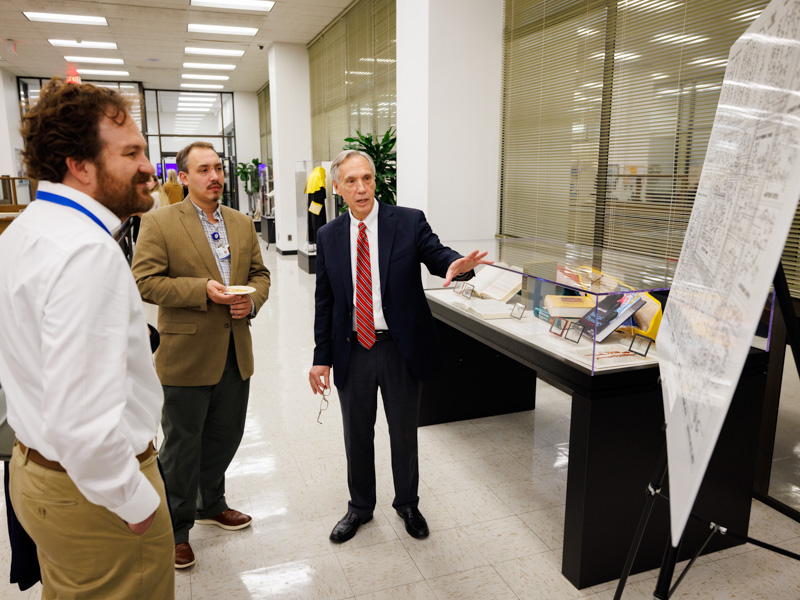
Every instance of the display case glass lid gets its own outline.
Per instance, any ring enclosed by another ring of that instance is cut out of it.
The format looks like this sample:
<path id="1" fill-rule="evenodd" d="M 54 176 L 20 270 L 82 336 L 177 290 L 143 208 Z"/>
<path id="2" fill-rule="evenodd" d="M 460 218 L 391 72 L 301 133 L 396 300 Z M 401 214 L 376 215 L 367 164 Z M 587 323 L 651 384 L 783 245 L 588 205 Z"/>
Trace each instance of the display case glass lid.
<path id="1" fill-rule="evenodd" d="M 538 238 L 495 237 L 487 239 L 463 240 L 444 240 L 444 244 L 463 254 L 476 249 L 488 252 L 487 258 L 494 261 L 498 267 L 518 272 L 525 276 L 556 283 L 564 287 L 583 292 L 602 295 L 622 290 L 639 291 L 669 290 L 677 263 L 677 259 L 646 257 L 636 254 L 634 248 L 629 251 L 611 250 Z"/>

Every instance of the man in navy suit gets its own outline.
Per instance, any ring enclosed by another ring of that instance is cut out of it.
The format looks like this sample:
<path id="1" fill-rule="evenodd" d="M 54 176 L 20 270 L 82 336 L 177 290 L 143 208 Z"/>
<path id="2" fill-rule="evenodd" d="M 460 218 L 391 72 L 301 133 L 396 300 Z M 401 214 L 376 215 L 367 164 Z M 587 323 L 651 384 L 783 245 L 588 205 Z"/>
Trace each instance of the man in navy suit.
<path id="1" fill-rule="evenodd" d="M 435 373 L 439 360 L 438 342 L 433 319 L 423 291 L 420 264 L 424 263 L 431 273 L 445 278 L 445 287 L 454 279 L 471 278 L 475 265 L 489 262 L 477 250 L 464 257 L 440 243 L 421 211 L 375 203 L 375 166 L 367 153 L 351 150 L 340 153 L 331 164 L 331 176 L 349 210 L 319 230 L 317 237 L 315 312 L 315 352 L 309 380 L 315 395 L 329 388 L 331 365 L 339 395 L 343 419 L 350 497 L 347 513 L 335 526 L 329 539 L 339 543 L 352 539 L 360 525 L 371 521 L 376 502 L 374 454 L 374 429 L 377 407 L 377 390 L 381 391 L 389 429 L 395 494 L 393 507 L 404 520 L 407 532 L 416 539 L 428 536 L 428 526 L 418 507 L 418 465 L 417 430 L 421 383 Z"/>

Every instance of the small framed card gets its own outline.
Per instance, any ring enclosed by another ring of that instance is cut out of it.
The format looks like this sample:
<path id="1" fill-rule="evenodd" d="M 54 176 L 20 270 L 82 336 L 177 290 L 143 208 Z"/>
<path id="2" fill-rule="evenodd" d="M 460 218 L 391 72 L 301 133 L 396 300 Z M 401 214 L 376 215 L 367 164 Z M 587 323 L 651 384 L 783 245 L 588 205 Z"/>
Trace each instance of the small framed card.
<path id="1" fill-rule="evenodd" d="M 474 287 L 473 285 L 468 283 L 464 283 L 464 286 L 461 292 L 461 295 L 468 299 L 472 297 L 474 291 Z"/>
<path id="2" fill-rule="evenodd" d="M 510 316 L 516 319 L 521 320 L 525 310 L 525 305 L 520 303 L 515 303 L 511 311 Z"/>
<path id="3" fill-rule="evenodd" d="M 456 281 L 454 285 L 453 292 L 460 295 L 462 294 L 464 287 L 466 283 L 465 281 Z"/>
<path id="4" fill-rule="evenodd" d="M 577 344 L 580 340 L 585 328 L 581 325 L 577 323 L 570 323 L 569 327 L 565 333 L 564 338 Z"/>
<path id="5" fill-rule="evenodd" d="M 653 341 L 651 338 L 650 338 L 641 334 L 635 334 L 628 350 L 645 358 Z"/>
<path id="6" fill-rule="evenodd" d="M 568 326 L 569 322 L 563 319 L 557 317 L 552 320 L 550 329 L 549 331 L 555 335 L 561 337 L 564 333 Z"/>

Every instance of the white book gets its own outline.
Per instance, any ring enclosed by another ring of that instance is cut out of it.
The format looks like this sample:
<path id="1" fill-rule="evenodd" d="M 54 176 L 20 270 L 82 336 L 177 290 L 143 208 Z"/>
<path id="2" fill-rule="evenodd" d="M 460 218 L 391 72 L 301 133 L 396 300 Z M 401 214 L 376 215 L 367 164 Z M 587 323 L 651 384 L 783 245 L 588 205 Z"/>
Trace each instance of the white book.
<path id="1" fill-rule="evenodd" d="M 512 306 L 503 302 L 496 300 L 477 298 L 452 301 L 452 306 L 456 307 L 482 319 L 486 320 L 490 319 L 509 318 L 511 314 Z"/>
<path id="2" fill-rule="evenodd" d="M 474 285 L 474 293 L 483 298 L 491 299 L 503 302 L 507 301 L 521 290 L 522 282 L 521 267 L 510 266 L 503 263 L 495 263 L 496 266 L 485 265 L 468 284 Z"/>

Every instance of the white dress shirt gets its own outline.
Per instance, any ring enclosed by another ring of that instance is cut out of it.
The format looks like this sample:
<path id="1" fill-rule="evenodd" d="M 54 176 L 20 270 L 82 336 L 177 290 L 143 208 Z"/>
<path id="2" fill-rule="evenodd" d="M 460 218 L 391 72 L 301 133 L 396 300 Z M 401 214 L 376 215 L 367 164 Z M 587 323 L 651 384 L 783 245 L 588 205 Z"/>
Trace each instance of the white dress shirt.
<path id="1" fill-rule="evenodd" d="M 163 392 L 153 363 L 141 298 L 123 253 L 113 238 L 88 216 L 72 208 L 37 199 L 24 211 L 0 237 L 0 379 L 7 395 L 9 423 L 21 442 L 49 459 L 60 462 L 83 495 L 93 503 L 104 506 L 129 523 L 141 522 L 154 512 L 159 503 L 158 493 L 140 471 L 136 455 L 143 452 L 156 434 L 163 404 Z M 41 181 L 38 190 L 67 197 L 92 212 L 113 233 L 121 222 L 110 210 L 88 196 L 68 186 Z"/>
<path id="2" fill-rule="evenodd" d="M 375 199 L 372 211 L 364 220 L 369 244 L 372 286 L 373 314 L 375 330 L 389 330 L 383 313 L 380 284 L 378 238 L 378 221 L 379 201 Z M 359 232 L 359 221 L 350 213 L 350 244 L 351 272 L 354 292 L 353 321 L 353 330 L 357 331 L 355 304 L 356 298 L 357 243 Z"/>

